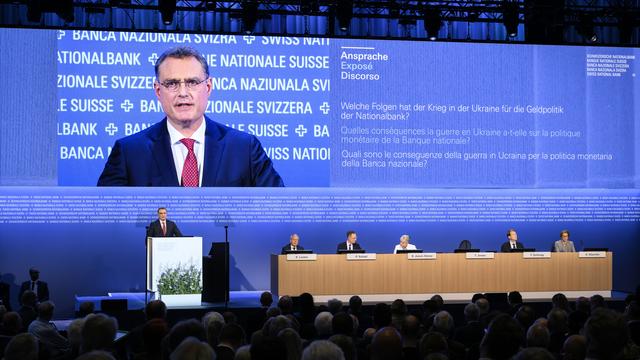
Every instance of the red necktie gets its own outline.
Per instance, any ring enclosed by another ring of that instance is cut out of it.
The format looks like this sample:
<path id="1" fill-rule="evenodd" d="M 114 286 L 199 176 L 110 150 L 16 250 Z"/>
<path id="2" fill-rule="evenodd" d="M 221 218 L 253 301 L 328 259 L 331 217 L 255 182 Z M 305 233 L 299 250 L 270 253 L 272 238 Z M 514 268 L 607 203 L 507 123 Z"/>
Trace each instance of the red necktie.
<path id="1" fill-rule="evenodd" d="M 163 235 L 166 235 L 166 227 L 165 222 L 161 222 L 161 224 Z"/>
<path id="2" fill-rule="evenodd" d="M 198 170 L 197 159 L 194 152 L 194 144 L 195 140 L 186 138 L 179 140 L 188 148 L 188 153 L 185 160 L 182 173 L 181 181 L 183 187 L 198 187 L 199 183 L 199 174 Z"/>

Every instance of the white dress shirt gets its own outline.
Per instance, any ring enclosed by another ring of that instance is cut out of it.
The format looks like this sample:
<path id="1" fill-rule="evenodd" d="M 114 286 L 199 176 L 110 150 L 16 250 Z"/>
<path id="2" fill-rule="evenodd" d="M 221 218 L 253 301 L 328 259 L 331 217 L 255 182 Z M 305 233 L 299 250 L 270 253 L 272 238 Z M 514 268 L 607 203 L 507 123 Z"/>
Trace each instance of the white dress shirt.
<path id="1" fill-rule="evenodd" d="M 182 173 L 185 160 L 188 153 L 188 148 L 179 140 L 185 138 L 167 119 L 167 128 L 169 133 L 171 146 L 178 182 L 181 184 Z M 199 128 L 192 134 L 191 139 L 195 140 L 194 147 L 194 151 L 197 161 L 199 176 L 199 186 L 202 187 L 204 154 L 205 140 L 206 120 L 203 120 Z"/>
<path id="2" fill-rule="evenodd" d="M 416 246 L 412 244 L 407 244 L 407 247 L 405 248 L 401 248 L 403 247 L 399 244 L 397 244 L 394 249 L 394 254 L 396 254 L 398 250 L 417 250 Z"/>

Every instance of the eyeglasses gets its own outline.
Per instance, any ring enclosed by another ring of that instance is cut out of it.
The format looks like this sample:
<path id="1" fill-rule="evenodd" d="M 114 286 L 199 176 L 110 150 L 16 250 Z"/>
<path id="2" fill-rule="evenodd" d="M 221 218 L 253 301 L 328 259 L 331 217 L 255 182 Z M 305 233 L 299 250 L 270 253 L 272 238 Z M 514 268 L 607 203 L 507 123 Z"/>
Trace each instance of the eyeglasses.
<path id="1" fill-rule="evenodd" d="M 183 82 L 188 90 L 193 90 L 197 89 L 198 85 L 199 85 L 208 80 L 208 78 L 201 80 L 196 79 L 176 80 L 167 80 L 160 83 L 163 86 L 168 90 L 173 92 L 177 92 Z"/>

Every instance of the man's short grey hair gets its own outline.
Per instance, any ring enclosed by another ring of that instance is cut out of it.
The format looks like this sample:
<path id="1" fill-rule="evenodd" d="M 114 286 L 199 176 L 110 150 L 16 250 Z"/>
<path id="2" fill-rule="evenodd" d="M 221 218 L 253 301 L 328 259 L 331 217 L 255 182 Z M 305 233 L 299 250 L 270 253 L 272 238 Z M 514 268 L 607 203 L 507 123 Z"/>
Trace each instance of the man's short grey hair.
<path id="1" fill-rule="evenodd" d="M 172 352 L 170 356 L 170 360 L 216 360 L 216 355 L 213 349 L 205 342 L 203 342 L 193 337 L 188 337 L 182 341 L 178 347 Z"/>
<path id="2" fill-rule="evenodd" d="M 319 313 L 316 317 L 314 321 L 314 325 L 316 332 L 319 336 L 326 336 L 332 334 L 332 322 L 333 316 L 329 311 L 324 311 Z"/>
<path id="3" fill-rule="evenodd" d="M 328 299 L 327 306 L 328 308 L 331 313 L 334 314 L 338 312 L 342 311 L 343 307 L 344 306 L 342 301 L 338 299 L 334 298 L 329 300 Z"/>
<path id="4" fill-rule="evenodd" d="M 84 318 L 80 318 L 72 321 L 69 325 L 67 329 L 67 337 L 71 345 L 76 347 L 80 347 L 82 340 L 82 329 L 84 325 Z"/>
<path id="5" fill-rule="evenodd" d="M 483 298 L 479 299 L 475 302 L 475 303 L 478 308 L 480 316 L 481 315 L 486 314 L 489 312 L 490 308 L 490 304 L 488 300 Z"/>
<path id="6" fill-rule="evenodd" d="M 468 320 L 478 320 L 479 316 L 479 310 L 476 304 L 472 303 L 470 303 L 465 306 L 464 311 L 465 318 Z"/>
<path id="7" fill-rule="evenodd" d="M 204 73 L 205 73 L 208 79 L 209 75 L 209 67 L 207 62 L 203 55 L 192 47 L 184 46 L 180 46 L 178 47 L 170 48 L 160 55 L 160 56 L 156 61 L 154 69 L 156 78 L 159 82 L 159 68 L 162 63 L 168 58 L 184 59 L 191 57 L 195 58 L 201 65 Z"/>
<path id="8" fill-rule="evenodd" d="M 338 346 L 331 342 L 326 340 L 316 340 L 309 345 L 303 352 L 302 356 L 302 360 L 343 360 L 345 359 L 344 355 L 342 351 Z"/>
<path id="9" fill-rule="evenodd" d="M 454 323 L 453 319 L 450 314 L 446 311 L 439 311 L 434 317 L 433 322 L 433 326 L 435 330 L 442 332 L 448 335 L 454 327 Z"/>
<path id="10" fill-rule="evenodd" d="M 28 333 L 22 333 L 14 336 L 8 343 L 5 348 L 4 357 L 5 360 L 37 360 L 39 351 L 37 339 L 32 335 Z"/>
<path id="11" fill-rule="evenodd" d="M 403 239 L 407 239 L 406 240 L 408 243 L 410 240 L 410 236 L 406 234 L 402 234 L 404 235 L 401 235 L 400 240 L 401 242 Z"/>

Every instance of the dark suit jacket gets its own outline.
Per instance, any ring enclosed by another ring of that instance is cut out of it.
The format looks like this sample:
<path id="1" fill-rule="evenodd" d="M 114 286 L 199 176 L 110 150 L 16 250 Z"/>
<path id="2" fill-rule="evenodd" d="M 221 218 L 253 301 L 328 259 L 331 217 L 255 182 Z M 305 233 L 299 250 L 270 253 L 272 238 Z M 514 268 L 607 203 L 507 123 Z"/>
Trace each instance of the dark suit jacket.
<path id="1" fill-rule="evenodd" d="M 8 312 L 12 311 L 11 307 L 10 300 L 10 285 L 6 283 L 2 282 L 0 282 L 0 301 L 5 307 Z"/>
<path id="2" fill-rule="evenodd" d="M 171 237 L 182 237 L 183 235 L 178 228 L 174 221 L 166 220 L 166 235 L 162 233 L 162 230 L 159 219 L 150 223 L 147 233 L 147 237 L 164 237 L 162 236 Z"/>
<path id="3" fill-rule="evenodd" d="M 49 292 L 48 285 L 45 281 L 37 280 L 38 291 L 37 296 L 39 302 L 43 302 L 49 300 Z M 21 304 L 22 294 L 26 291 L 31 289 L 31 280 L 22 283 L 21 286 L 18 298 L 19 303 Z"/>
<path id="4" fill-rule="evenodd" d="M 288 251 L 291 251 L 291 246 L 292 245 L 288 244 L 282 247 L 282 249 L 281 254 L 285 254 L 287 250 Z M 305 249 L 301 246 L 299 244 L 296 248 L 298 249 L 296 250 L 303 250 Z"/>
<path id="5" fill-rule="evenodd" d="M 347 248 L 346 241 L 343 241 L 337 245 L 337 251 L 342 250 L 346 250 Z M 358 250 L 362 248 L 360 246 L 357 242 L 355 243 L 354 243 L 352 247 L 354 250 Z"/>
<path id="6" fill-rule="evenodd" d="M 511 250 L 510 242 L 508 241 L 507 241 L 501 245 L 501 252 L 510 252 Z M 525 248 L 524 247 L 524 246 L 521 242 L 517 241 L 516 242 L 516 248 L 521 249 Z"/>
<path id="7" fill-rule="evenodd" d="M 284 187 L 282 179 L 273 167 L 270 159 L 255 136 L 234 129 L 205 118 L 206 123 L 205 140 L 205 150 L 202 181 L 202 186 L 209 187 L 215 186 L 226 187 Z M 167 118 L 142 131 L 116 141 L 98 181 L 97 186 L 180 186 L 172 154 L 169 134 L 167 128 Z"/>

